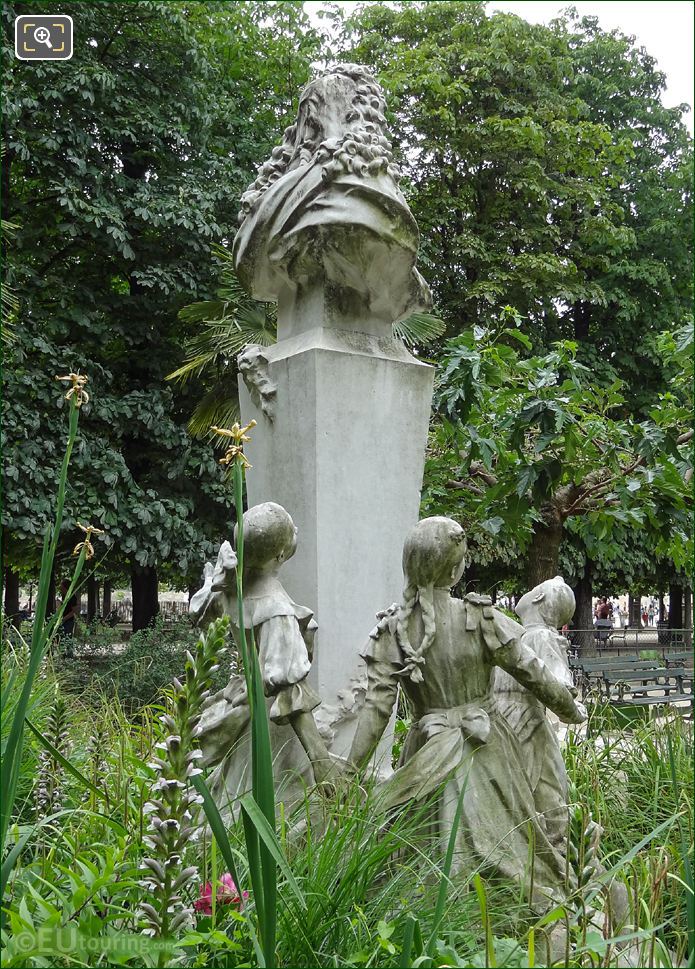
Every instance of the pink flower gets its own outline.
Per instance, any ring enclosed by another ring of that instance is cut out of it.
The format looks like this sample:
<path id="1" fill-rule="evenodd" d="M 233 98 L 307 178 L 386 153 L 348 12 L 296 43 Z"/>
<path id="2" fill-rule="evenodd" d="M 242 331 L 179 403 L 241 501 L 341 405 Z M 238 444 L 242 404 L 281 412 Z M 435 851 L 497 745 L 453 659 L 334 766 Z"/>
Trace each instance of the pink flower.
<path id="1" fill-rule="evenodd" d="M 225 873 L 220 878 L 217 883 L 216 899 L 217 905 L 240 904 L 241 900 L 248 898 L 248 892 L 244 891 L 241 897 L 231 874 Z M 200 895 L 194 904 L 195 911 L 205 915 L 212 916 L 212 883 L 208 882 L 200 886 Z"/>

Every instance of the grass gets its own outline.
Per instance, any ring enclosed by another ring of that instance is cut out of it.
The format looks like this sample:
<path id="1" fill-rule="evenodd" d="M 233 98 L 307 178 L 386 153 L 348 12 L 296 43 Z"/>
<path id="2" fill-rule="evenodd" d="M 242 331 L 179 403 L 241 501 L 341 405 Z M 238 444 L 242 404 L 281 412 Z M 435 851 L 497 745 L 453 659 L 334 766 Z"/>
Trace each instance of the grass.
<path id="1" fill-rule="evenodd" d="M 278 839 L 299 894 L 278 867 L 276 965 L 399 967 L 407 951 L 409 962 L 424 965 L 539 965 L 543 927 L 534 927 L 513 886 L 492 885 L 469 876 L 448 881 L 443 874 L 444 860 L 428 828 L 427 806 L 385 819 L 371 793 L 352 783 L 336 798 L 313 801 L 292 818 L 279 814 Z M 139 934 L 137 907 L 142 897 L 139 868 L 146 822 L 142 811 L 153 776 L 147 765 L 157 734 L 158 704 L 147 706 L 131 720 L 107 693 L 100 699 L 71 697 L 68 712 L 68 760 L 102 792 L 99 797 L 66 770 L 61 777 L 63 814 L 44 823 L 40 837 L 22 850 L 3 901 L 9 930 L 3 937 L 3 966 L 100 964 L 98 955 L 68 951 L 63 962 L 40 955 L 39 930 L 49 924 L 76 925 L 83 934 L 102 942 L 118 933 Z M 625 734 L 606 725 L 588 740 L 570 739 L 565 756 L 577 796 L 602 826 L 603 865 L 616 866 L 638 913 L 638 965 L 684 965 L 693 928 L 687 919 L 692 900 L 692 724 L 677 718 L 638 723 L 628 743 Z M 245 909 L 219 904 L 214 918 L 201 916 L 176 953 L 181 965 L 258 966 L 264 956 L 256 932 L 254 891 Z M 25 738 L 11 842 L 36 818 L 33 789 L 41 744 L 31 731 Z M 617 951 L 588 926 L 583 929 L 570 909 L 569 966 L 617 965 Z M 49 665 L 36 679 L 30 719 L 42 731 L 57 682 Z M 185 862 L 198 865 L 200 883 L 228 867 L 209 839 L 194 843 Z M 237 823 L 226 832 L 242 886 L 251 887 L 243 828 Z M 110 953 L 109 965 L 156 965 L 156 956 L 123 957 Z M 35 950 L 17 952 L 12 937 L 27 931 L 37 940 Z M 4 684 L 26 659 L 9 651 L 3 665 Z M 11 710 L 22 677 L 18 674 L 8 698 Z"/>

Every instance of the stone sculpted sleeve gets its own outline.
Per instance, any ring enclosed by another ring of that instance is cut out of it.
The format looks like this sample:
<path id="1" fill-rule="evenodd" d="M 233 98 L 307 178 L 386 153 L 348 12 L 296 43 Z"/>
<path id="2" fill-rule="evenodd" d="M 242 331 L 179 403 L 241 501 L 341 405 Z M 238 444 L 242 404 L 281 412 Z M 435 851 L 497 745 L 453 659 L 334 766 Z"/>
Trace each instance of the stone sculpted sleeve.
<path id="1" fill-rule="evenodd" d="M 576 703 L 571 693 L 551 672 L 529 647 L 516 638 L 493 652 L 494 662 L 506 671 L 531 692 L 563 721 L 569 723 L 581 723 L 587 718 L 582 707 Z"/>
<path id="2" fill-rule="evenodd" d="M 387 632 L 370 642 L 364 654 L 367 664 L 367 691 L 363 708 L 360 714 L 349 757 L 350 761 L 358 767 L 364 766 L 368 761 L 382 736 L 391 715 L 397 697 L 398 687 L 397 671 L 401 668 L 402 663 L 393 662 L 391 634 Z"/>

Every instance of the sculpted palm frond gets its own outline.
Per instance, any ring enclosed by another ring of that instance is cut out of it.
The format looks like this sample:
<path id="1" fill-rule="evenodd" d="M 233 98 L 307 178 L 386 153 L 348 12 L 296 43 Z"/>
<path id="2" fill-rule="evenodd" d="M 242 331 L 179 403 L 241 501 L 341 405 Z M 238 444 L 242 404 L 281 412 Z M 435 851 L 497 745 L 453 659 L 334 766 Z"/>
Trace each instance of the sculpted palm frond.
<path id="1" fill-rule="evenodd" d="M 185 362 L 166 378 L 183 383 L 192 377 L 213 382 L 196 406 L 188 426 L 193 437 L 204 437 L 212 424 L 223 427 L 238 419 L 238 405 L 236 382 L 238 371 L 235 358 L 249 345 L 270 346 L 277 340 L 275 304 L 259 302 L 248 295 L 233 270 L 231 251 L 217 244 L 213 251 L 222 266 L 217 299 L 193 303 L 181 309 L 178 315 L 181 321 L 201 330 L 185 342 Z M 417 313 L 393 325 L 393 334 L 411 347 L 429 345 L 442 336 L 446 325 L 430 313 Z"/>
<path id="2" fill-rule="evenodd" d="M 443 321 L 429 313 L 418 313 L 410 316 L 406 319 L 393 324 L 393 330 L 394 336 L 402 340 L 410 347 L 417 345 L 427 345 L 433 343 L 444 334 L 446 327 Z"/>

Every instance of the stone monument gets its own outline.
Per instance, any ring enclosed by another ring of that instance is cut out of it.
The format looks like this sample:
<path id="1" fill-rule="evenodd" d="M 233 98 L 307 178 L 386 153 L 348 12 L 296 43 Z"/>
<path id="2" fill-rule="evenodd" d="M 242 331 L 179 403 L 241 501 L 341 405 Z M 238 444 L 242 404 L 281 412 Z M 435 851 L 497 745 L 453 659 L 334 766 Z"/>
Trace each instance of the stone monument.
<path id="1" fill-rule="evenodd" d="M 322 700 L 308 683 L 316 624 L 311 610 L 291 600 L 278 575 L 281 565 L 293 556 L 297 545 L 297 531 L 286 509 L 271 501 L 250 508 L 244 515 L 244 617 L 247 630 L 253 631 L 267 704 L 273 755 L 273 769 L 278 792 L 288 806 L 301 798 L 306 787 L 326 780 L 333 774 L 333 762 L 312 715 Z M 250 727 L 251 715 L 244 676 L 234 670 L 226 687 L 208 699 L 201 718 L 198 737 L 205 766 L 214 767 L 208 784 L 222 813 L 234 813 L 234 800 L 251 787 Z M 237 587 L 236 582 L 237 557 L 229 542 L 222 543 L 215 566 L 206 565 L 204 586 L 191 598 L 191 614 L 199 625 L 225 614 L 230 617 L 235 639 L 239 643 Z"/>
<path id="2" fill-rule="evenodd" d="M 568 778 L 554 721 L 555 717 L 534 694 L 501 668 L 494 671 L 493 686 L 499 710 L 506 719 L 524 750 L 527 773 L 537 812 L 543 818 L 550 840 L 564 852 L 567 832 Z M 535 654 L 562 684 L 573 691 L 574 683 L 567 657 L 568 640 L 556 631 L 571 620 L 576 606 L 574 593 L 560 575 L 541 583 L 521 597 L 515 609 L 525 628 L 520 641 Z"/>
<path id="3" fill-rule="evenodd" d="M 433 369 L 417 360 L 393 334 L 393 323 L 431 306 L 430 291 L 415 267 L 419 232 L 399 187 L 384 121 L 385 102 L 380 87 L 364 67 L 342 63 L 311 82 L 301 94 L 298 117 L 242 199 L 242 223 L 234 243 L 234 262 L 240 280 L 256 299 L 278 303 L 278 343 L 270 348 L 249 348 L 240 361 L 240 403 L 244 422 L 254 417 L 259 427 L 247 451 L 253 469 L 246 478 L 250 504 L 273 499 L 289 511 L 305 539 L 283 574 L 289 595 L 313 609 L 319 624 L 316 651 L 309 679 L 324 701 L 317 715 L 335 754 L 346 755 L 354 726 L 349 723 L 363 670 L 357 649 L 359 630 L 368 628 L 377 609 L 396 598 L 400 585 L 400 553 L 403 534 L 417 521 L 433 380 Z"/>
<path id="4" fill-rule="evenodd" d="M 540 710 L 547 705 L 566 723 L 580 723 L 586 718 L 586 710 L 575 700 L 574 693 L 527 644 L 525 628 L 494 608 L 489 597 L 470 594 L 459 600 L 452 597 L 449 589 L 459 581 L 464 568 L 465 536 L 461 526 L 449 518 L 435 517 L 422 520 L 408 534 L 403 551 L 404 588 L 401 603 L 383 613 L 363 653 L 368 665 L 368 689 L 349 757 L 358 768 L 367 763 L 386 725 L 401 686 L 408 699 L 413 721 L 403 747 L 402 764 L 380 789 L 384 805 L 391 808 L 441 792 L 437 801 L 437 823 L 445 851 L 460 802 L 460 824 L 457 830 L 454 863 L 455 870 L 514 879 L 528 888 L 530 908 L 540 914 L 561 894 L 573 876 L 566 866 L 566 825 L 560 837 L 558 820 L 553 816 L 550 829 L 543 813 L 539 812 L 527 765 L 533 741 L 520 739 L 500 710 L 494 677 L 500 668 L 537 699 Z M 553 770 L 553 762 L 547 763 L 546 776 Z M 532 876 L 529 860 L 534 855 Z"/>

